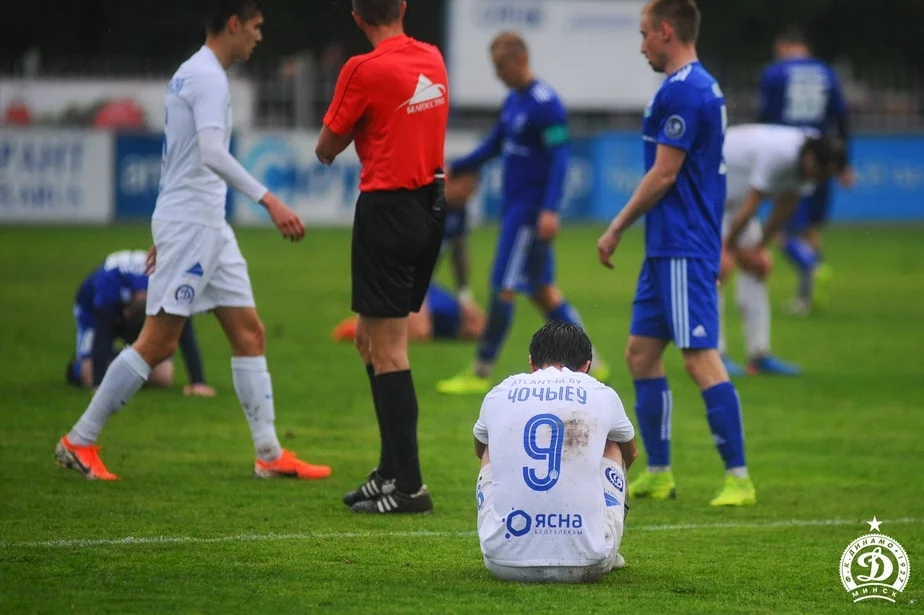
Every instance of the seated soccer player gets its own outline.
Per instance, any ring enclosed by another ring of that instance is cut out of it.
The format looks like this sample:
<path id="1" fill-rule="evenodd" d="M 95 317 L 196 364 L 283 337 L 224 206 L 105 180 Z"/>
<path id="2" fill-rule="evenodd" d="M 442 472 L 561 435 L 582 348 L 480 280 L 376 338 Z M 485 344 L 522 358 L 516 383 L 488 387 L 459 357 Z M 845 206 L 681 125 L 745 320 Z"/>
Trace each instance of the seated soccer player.
<path id="1" fill-rule="evenodd" d="M 486 396 L 474 429 L 476 453 L 482 462 L 476 489 L 479 539 L 486 566 L 500 580 L 523 582 L 596 582 L 606 573 L 625 564 L 619 550 L 627 507 L 626 472 L 637 456 L 634 429 L 616 392 L 587 374 L 592 360 L 592 344 L 580 326 L 551 320 L 533 335 L 529 350 L 530 373 L 519 374 L 506 379 Z"/>
<path id="2" fill-rule="evenodd" d="M 147 254 L 143 251 L 120 251 L 109 255 L 101 266 L 94 270 L 82 283 L 77 293 L 73 311 L 77 330 L 77 345 L 75 355 L 67 365 L 66 376 L 67 382 L 76 386 L 95 389 L 101 383 L 110 363 L 118 354 L 115 344 L 118 340 L 130 345 L 136 340 L 144 322 L 148 277 L 145 272 Z M 205 381 L 200 353 L 190 320 L 186 325 L 180 339 L 180 346 L 187 369 L 190 384 L 184 388 L 184 395 L 211 397 L 216 393 Z M 174 365 L 172 357 L 153 368 L 147 386 L 162 388 L 172 387 L 174 378 Z"/>
<path id="3" fill-rule="evenodd" d="M 408 330 L 409 342 L 424 342 L 434 340 L 453 340 L 472 341 L 480 338 L 485 326 L 485 315 L 474 301 L 464 302 L 434 283 L 430 286 L 420 311 L 409 315 Z M 344 320 L 335 327 L 332 336 L 336 342 L 353 342 L 357 320 L 355 315 Z"/>

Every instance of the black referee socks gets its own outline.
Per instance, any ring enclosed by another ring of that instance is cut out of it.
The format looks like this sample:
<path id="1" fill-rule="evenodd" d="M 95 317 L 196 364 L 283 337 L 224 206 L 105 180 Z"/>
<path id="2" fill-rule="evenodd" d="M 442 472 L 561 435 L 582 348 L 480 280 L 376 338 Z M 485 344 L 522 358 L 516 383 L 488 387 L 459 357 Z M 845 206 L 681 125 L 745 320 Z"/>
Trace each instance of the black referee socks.
<path id="1" fill-rule="evenodd" d="M 411 370 L 383 374 L 375 376 L 374 386 L 376 402 L 383 442 L 387 441 L 393 463 L 395 484 L 397 490 L 406 494 L 416 494 L 422 486 L 417 437 L 418 405 Z"/>
<path id="2" fill-rule="evenodd" d="M 394 479 L 395 465 L 391 452 L 392 448 L 390 443 L 389 434 L 386 426 L 387 420 L 382 411 L 381 404 L 376 393 L 376 378 L 373 365 L 366 365 L 366 369 L 369 379 L 372 398 L 378 424 L 381 444 L 380 457 L 377 468 L 377 475 L 381 478 L 387 480 Z"/>

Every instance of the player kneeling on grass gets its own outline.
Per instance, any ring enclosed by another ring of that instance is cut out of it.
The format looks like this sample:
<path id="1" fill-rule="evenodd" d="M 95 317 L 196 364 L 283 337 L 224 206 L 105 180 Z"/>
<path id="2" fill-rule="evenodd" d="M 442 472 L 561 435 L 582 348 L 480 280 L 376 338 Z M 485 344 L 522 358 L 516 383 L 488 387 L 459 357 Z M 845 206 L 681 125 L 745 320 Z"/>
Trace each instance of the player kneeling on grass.
<path id="1" fill-rule="evenodd" d="M 486 320 L 483 311 L 473 302 L 464 302 L 436 284 L 431 284 L 423 303 L 419 312 L 410 314 L 408 318 L 408 339 L 412 342 L 426 342 L 434 340 L 450 340 L 473 341 L 479 338 L 483 332 Z M 339 323 L 331 335 L 336 342 L 354 342 L 358 317 L 352 316 Z"/>
<path id="2" fill-rule="evenodd" d="M 146 272 L 146 252 L 125 250 L 113 253 L 83 281 L 77 293 L 74 309 L 74 316 L 77 329 L 77 351 L 67 367 L 66 374 L 67 382 L 79 387 L 96 389 L 102 381 L 110 363 L 118 354 L 114 345 L 118 339 L 130 344 L 136 340 L 144 323 L 148 281 Z M 184 388 L 184 395 L 211 397 L 215 395 L 214 389 L 206 384 L 200 353 L 190 319 L 183 330 L 179 342 L 188 374 L 190 384 Z M 150 387 L 167 388 L 173 386 L 174 374 L 173 356 L 152 368 L 146 384 Z"/>
<path id="3" fill-rule="evenodd" d="M 530 373 L 512 376 L 493 389 L 484 400 L 474 431 L 476 453 L 482 461 L 476 492 L 479 537 L 486 566 L 498 579 L 523 582 L 595 582 L 612 569 L 625 566 L 619 550 L 626 511 L 626 472 L 637 456 L 635 431 L 616 392 L 589 375 L 593 346 L 580 326 L 551 320 L 533 335 L 529 350 Z"/>
<path id="4" fill-rule="evenodd" d="M 727 131 L 723 150 L 727 171 L 727 193 L 723 229 L 723 252 L 720 279 L 727 280 L 735 264 L 742 270 L 736 282 L 736 302 L 741 312 L 748 355 L 748 374 L 798 375 L 802 371 L 798 367 L 779 360 L 770 354 L 770 306 L 766 279 L 771 270 L 771 260 L 767 245 L 794 214 L 802 195 L 812 191 L 818 182 L 825 182 L 843 169 L 846 161 L 843 146 L 811 129 L 755 124 L 733 127 Z M 743 375 L 744 370 L 728 358 L 725 352 L 724 318 L 720 318 L 719 350 L 730 375 Z M 769 199 L 774 199 L 774 206 L 764 228 L 755 218 L 760 204 Z"/>

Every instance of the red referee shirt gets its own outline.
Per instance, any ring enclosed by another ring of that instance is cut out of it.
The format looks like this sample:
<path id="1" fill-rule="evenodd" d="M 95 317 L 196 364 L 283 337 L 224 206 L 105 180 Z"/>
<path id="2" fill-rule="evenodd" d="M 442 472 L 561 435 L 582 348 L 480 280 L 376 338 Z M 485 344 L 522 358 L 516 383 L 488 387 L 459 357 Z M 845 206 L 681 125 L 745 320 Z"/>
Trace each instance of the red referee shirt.
<path id="1" fill-rule="evenodd" d="M 340 73 L 331 105 L 324 119 L 324 124 L 339 136 L 353 131 L 355 147 L 361 162 L 360 191 L 372 191 L 420 188 L 434 182 L 434 171 L 444 166 L 444 149 L 449 109 L 447 69 L 438 48 L 401 34 L 385 40 L 370 53 L 353 57 L 345 65 Z"/>

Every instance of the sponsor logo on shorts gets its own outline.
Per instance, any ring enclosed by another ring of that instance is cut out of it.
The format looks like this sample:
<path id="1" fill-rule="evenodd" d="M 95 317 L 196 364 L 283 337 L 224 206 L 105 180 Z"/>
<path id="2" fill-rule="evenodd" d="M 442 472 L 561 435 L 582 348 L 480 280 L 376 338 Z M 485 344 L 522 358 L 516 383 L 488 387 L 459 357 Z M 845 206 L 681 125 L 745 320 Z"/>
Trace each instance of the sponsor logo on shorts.
<path id="1" fill-rule="evenodd" d="M 195 291 L 191 286 L 184 284 L 177 288 L 174 295 L 176 301 L 182 303 L 192 304 L 195 296 Z"/>
<path id="2" fill-rule="evenodd" d="M 607 468 L 604 473 L 606 478 L 619 492 L 623 492 L 624 488 L 624 481 L 620 473 L 612 468 Z"/>

